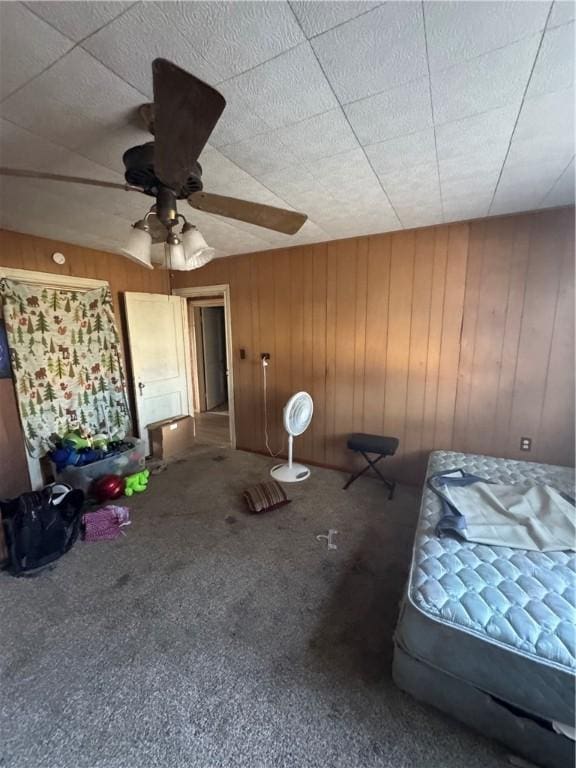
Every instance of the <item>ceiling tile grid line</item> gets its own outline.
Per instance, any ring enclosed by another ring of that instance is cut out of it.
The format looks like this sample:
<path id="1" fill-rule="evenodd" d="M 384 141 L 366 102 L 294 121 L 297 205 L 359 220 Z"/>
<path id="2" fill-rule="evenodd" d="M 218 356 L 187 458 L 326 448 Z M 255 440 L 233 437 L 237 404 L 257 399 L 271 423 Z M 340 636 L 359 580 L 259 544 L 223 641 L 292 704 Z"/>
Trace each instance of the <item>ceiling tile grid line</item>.
<path id="1" fill-rule="evenodd" d="M 103 23 L 98 27 L 79 39 L 77 40 L 70 36 L 63 30 L 47 19 L 38 12 L 38 7 L 40 3 L 34 2 L 34 0 L 22 3 L 29 11 L 61 34 L 65 36 L 77 45 L 81 45 L 86 40 L 106 27 L 114 22 L 136 5 L 142 0 L 136 0 L 124 7 L 125 3 L 118 2 L 117 5 L 121 10 Z"/>
<path id="2" fill-rule="evenodd" d="M 117 76 L 144 94 L 146 100 L 151 100 L 153 93 L 152 89 L 151 68 L 152 60 L 157 57 L 174 59 L 177 64 L 182 51 L 186 51 L 189 57 L 193 54 L 194 67 L 187 65 L 189 69 L 196 69 L 196 75 L 212 85 L 223 77 L 217 68 L 210 64 L 198 49 L 190 43 L 175 20 L 161 10 L 158 3 L 150 2 L 136 2 L 122 14 L 109 24 L 87 36 L 82 42 L 82 48 L 108 68 Z M 147 40 L 146 30 L 154 30 Z"/>
<path id="3" fill-rule="evenodd" d="M 35 80 L 43 75 L 78 47 L 82 47 L 83 42 L 97 32 L 113 23 L 127 12 L 132 7 L 139 4 L 139 0 L 127 8 L 123 9 L 118 15 L 109 20 L 94 32 L 92 32 L 85 38 L 77 42 L 71 38 L 36 12 L 30 7 L 34 3 L 14 3 L 14 5 L 18 4 L 37 19 L 52 29 L 71 43 L 70 47 L 64 53 L 53 60 L 48 65 L 14 89 L 0 99 L 0 105 L 26 87 Z"/>
<path id="4" fill-rule="evenodd" d="M 531 79 L 535 69 L 538 60 L 538 56 L 543 44 L 546 31 L 546 25 L 545 25 L 529 75 L 525 86 L 521 102 L 512 131 L 504 159 L 501 167 L 488 210 L 488 215 L 492 210 L 494 203 L 510 151 L 516 130 L 524 105 L 530 84 Z M 554 5 L 554 2 L 550 2 L 546 23 L 547 24 L 551 16 Z"/>
<path id="5" fill-rule="evenodd" d="M 572 183 L 574 186 L 574 177 L 573 168 L 575 157 L 575 155 L 573 155 L 567 164 L 558 177 L 551 186 L 542 197 L 539 203 L 540 205 L 544 203 L 547 198 L 551 195 L 556 187 L 564 180 L 567 175 L 572 175 Z"/>
<path id="6" fill-rule="evenodd" d="M 314 48 L 312 46 L 312 51 L 323 74 L 338 104 L 343 115 L 363 152 L 364 156 L 385 196 L 388 203 L 393 212 L 396 219 L 402 228 L 403 226 L 400 217 L 394 207 L 386 190 L 379 177 L 376 173 L 372 164 L 371 160 L 366 151 L 362 146 L 354 129 L 345 111 L 342 106 L 334 89 Z M 294 14 L 297 21 L 300 24 L 298 17 Z"/>
<path id="7" fill-rule="evenodd" d="M 345 25 L 345 24 L 354 19 L 367 14 L 384 4 L 387 0 L 383 2 L 377 2 L 373 3 L 362 0 L 357 4 L 359 9 L 363 4 L 371 7 L 348 16 L 343 20 L 327 27 L 318 32 L 308 34 L 305 29 L 300 16 L 297 10 L 303 6 L 310 5 L 304 0 L 287 0 L 295 16 L 300 20 L 302 29 L 308 40 L 311 40 L 327 32 Z M 325 0 L 319 0 L 320 3 Z M 310 3 L 312 6 L 314 3 Z"/>
<path id="8" fill-rule="evenodd" d="M 425 6 L 424 0 L 421 3 L 422 18 L 424 34 L 424 39 L 426 51 L 426 59 L 428 71 L 429 97 L 432 116 L 434 145 L 438 183 L 442 221 L 445 221 L 442 185 L 440 175 L 440 171 L 438 153 L 438 145 L 434 107 L 434 103 L 432 91 L 428 41 L 426 21 Z"/>
<path id="9" fill-rule="evenodd" d="M 0 104 L 24 88 L 31 82 L 35 80 L 59 61 L 66 57 L 68 53 L 76 47 L 74 43 L 54 29 L 43 20 L 32 14 L 31 15 L 36 23 L 44 25 L 46 29 L 51 31 L 51 33 L 60 37 L 65 48 L 61 53 L 50 56 L 49 60 L 37 71 L 32 74 L 14 87 L 9 89 L 7 93 L 2 95 L 0 99 Z M 30 11 L 19 3 L 14 3 L 14 5 L 0 7 L 0 11 L 4 14 L 7 12 L 18 12 L 19 8 L 23 9 L 27 15 Z M 2 64 L 3 71 L 6 58 L 5 44 L 3 44 L 1 52 Z M 2 22 L 1 29 L 4 30 L 6 19 L 0 17 Z"/>

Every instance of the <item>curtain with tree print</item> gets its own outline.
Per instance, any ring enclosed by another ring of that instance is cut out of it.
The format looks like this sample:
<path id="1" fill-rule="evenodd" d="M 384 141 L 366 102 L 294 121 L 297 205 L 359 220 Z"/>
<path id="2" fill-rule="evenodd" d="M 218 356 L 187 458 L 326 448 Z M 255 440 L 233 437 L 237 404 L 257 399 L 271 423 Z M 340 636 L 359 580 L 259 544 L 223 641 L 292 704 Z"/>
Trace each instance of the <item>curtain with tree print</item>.
<path id="1" fill-rule="evenodd" d="M 6 329 L 20 415 L 29 454 L 37 457 L 45 454 L 54 444 L 54 438 L 78 427 L 91 434 L 104 433 L 116 437 L 124 437 L 129 429 L 130 421 L 119 336 L 116 328 L 110 291 L 104 288 L 83 292 L 61 290 L 28 285 L 5 279 L 0 282 Z"/>

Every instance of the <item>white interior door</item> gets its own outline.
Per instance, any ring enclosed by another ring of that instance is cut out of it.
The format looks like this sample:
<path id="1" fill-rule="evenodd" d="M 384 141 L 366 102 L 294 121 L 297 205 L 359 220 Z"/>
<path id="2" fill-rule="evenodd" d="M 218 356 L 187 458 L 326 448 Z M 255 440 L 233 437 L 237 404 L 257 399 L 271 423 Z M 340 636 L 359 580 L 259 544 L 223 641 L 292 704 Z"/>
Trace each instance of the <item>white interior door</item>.
<path id="1" fill-rule="evenodd" d="M 125 293 L 125 301 L 137 420 L 138 435 L 148 443 L 147 424 L 177 416 L 190 414 L 189 386 L 188 328 L 187 323 L 186 300 L 178 296 L 140 293 Z"/>
<path id="2" fill-rule="evenodd" d="M 226 386 L 226 355 L 224 313 L 224 307 L 204 307 L 202 311 L 202 331 L 203 339 L 206 409 L 211 410 L 226 402 L 227 397 Z"/>

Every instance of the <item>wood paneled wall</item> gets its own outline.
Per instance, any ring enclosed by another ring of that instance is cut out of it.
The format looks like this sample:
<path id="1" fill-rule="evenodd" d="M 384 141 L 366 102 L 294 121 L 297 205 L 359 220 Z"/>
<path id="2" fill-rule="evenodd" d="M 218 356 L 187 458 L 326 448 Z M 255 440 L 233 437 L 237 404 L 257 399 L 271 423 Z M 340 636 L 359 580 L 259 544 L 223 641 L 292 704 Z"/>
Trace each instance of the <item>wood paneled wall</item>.
<path id="1" fill-rule="evenodd" d="M 109 281 L 119 326 L 123 328 L 123 309 L 119 298 L 120 292 L 131 291 L 170 293 L 169 274 L 164 270 L 148 270 L 119 255 L 89 249 L 60 242 L 0 229 L 0 266 L 100 279 Z M 28 489 L 28 477 L 16 403 L 11 380 L 0 380 L 0 498 L 14 495 Z M 61 266 L 55 264 L 50 256 L 58 250 L 66 255 L 66 263 Z"/>
<path id="2" fill-rule="evenodd" d="M 261 352 L 269 352 L 268 393 L 270 447 L 277 452 L 285 444 L 280 414 L 289 394 L 304 388 L 314 396 L 315 412 L 311 428 L 294 443 L 300 459 L 349 469 L 353 460 L 345 447 L 346 435 L 354 430 L 394 435 L 402 441 L 396 459 L 385 461 L 388 472 L 407 482 L 421 482 L 429 450 L 443 448 L 567 464 L 574 462 L 574 210 L 562 209 L 251 254 L 218 260 L 197 271 L 172 275 L 174 287 L 230 283 L 238 447 L 265 451 Z M 520 436 L 532 437 L 532 452 L 519 451 Z M 240 348 L 246 349 L 246 359 L 240 359 Z"/>
<path id="3" fill-rule="evenodd" d="M 458 449 L 561 464 L 574 464 L 574 210 L 561 209 L 542 213 L 474 222 L 470 226 L 471 247 L 469 251 L 454 441 Z M 530 453 L 519 451 L 521 436 L 531 437 L 534 445 Z"/>

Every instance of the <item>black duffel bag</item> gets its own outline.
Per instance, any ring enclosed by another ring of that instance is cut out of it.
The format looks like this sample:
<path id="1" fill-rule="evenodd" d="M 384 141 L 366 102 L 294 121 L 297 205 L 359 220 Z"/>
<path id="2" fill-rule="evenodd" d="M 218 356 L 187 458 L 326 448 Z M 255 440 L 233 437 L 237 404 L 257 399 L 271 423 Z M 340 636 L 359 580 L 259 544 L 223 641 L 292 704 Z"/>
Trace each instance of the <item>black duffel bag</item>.
<path id="1" fill-rule="evenodd" d="M 68 486 L 61 484 L 54 484 L 36 492 L 28 492 L 14 499 L 0 502 L 2 521 L 9 558 L 8 568 L 14 576 L 35 571 L 53 562 L 70 549 L 76 540 L 80 530 L 84 493 L 80 490 L 73 490 Z"/>

